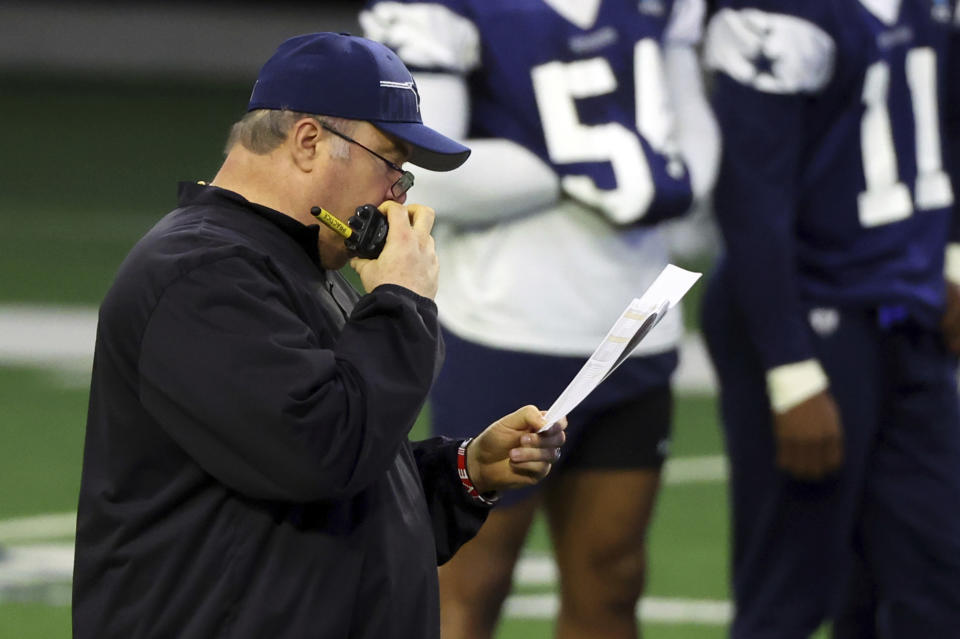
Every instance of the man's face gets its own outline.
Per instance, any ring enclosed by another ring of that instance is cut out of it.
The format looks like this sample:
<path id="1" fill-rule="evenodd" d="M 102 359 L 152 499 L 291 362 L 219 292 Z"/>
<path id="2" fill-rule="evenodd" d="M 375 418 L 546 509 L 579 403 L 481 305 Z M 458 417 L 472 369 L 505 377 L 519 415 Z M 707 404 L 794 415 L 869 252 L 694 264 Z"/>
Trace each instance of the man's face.
<path id="1" fill-rule="evenodd" d="M 392 195 L 391 189 L 402 173 L 374 154 L 379 155 L 396 166 L 402 166 L 409 156 L 409 149 L 403 142 L 385 134 L 367 122 L 359 122 L 351 132 L 343 132 L 356 142 L 349 142 L 325 130 L 330 153 L 329 170 L 323 173 L 326 195 L 321 205 L 344 222 L 355 213 L 356 208 L 364 204 L 372 204 L 376 206 L 387 200 L 406 202 L 406 193 L 398 199 Z M 319 243 L 322 262 L 325 268 L 341 268 L 351 257 L 344 246 L 343 238 L 321 224 Z"/>

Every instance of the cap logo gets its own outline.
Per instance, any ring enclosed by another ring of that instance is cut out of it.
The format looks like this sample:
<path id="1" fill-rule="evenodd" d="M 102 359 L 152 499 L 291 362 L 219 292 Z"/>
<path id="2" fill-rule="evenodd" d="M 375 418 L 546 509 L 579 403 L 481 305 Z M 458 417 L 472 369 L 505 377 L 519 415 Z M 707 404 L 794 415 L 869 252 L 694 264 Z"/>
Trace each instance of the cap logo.
<path id="1" fill-rule="evenodd" d="M 411 91 L 415 95 L 417 112 L 420 113 L 420 96 L 413 81 L 402 82 L 382 80 L 379 83 L 381 88 L 391 88 L 407 90 Z"/>

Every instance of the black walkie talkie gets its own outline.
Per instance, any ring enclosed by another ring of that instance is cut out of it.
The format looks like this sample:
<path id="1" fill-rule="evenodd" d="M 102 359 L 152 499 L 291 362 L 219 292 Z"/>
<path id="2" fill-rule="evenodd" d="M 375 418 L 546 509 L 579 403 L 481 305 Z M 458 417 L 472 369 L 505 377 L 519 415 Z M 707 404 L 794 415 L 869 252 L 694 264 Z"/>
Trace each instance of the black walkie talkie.
<path id="1" fill-rule="evenodd" d="M 320 207 L 312 207 L 311 212 L 320 221 L 344 238 L 346 248 L 359 257 L 370 259 L 376 259 L 382 250 L 385 243 L 389 227 L 387 219 L 373 204 L 366 204 L 357 208 L 354 215 L 345 224 L 330 213 Z"/>

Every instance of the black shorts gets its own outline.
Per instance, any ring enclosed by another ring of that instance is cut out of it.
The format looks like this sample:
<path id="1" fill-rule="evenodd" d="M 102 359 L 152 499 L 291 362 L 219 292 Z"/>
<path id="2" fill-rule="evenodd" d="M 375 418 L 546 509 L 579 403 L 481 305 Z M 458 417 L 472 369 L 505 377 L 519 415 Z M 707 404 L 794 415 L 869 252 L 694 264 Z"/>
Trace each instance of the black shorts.
<path id="1" fill-rule="evenodd" d="M 677 352 L 673 350 L 650 356 L 629 358 L 568 416 L 567 443 L 554 473 L 580 469 L 659 469 L 667 456 L 671 429 L 673 401 L 669 381 L 678 361 Z M 554 356 L 495 349 L 464 340 L 444 330 L 447 357 L 431 396 L 433 434 L 459 438 L 476 435 L 492 422 L 526 404 L 534 404 L 545 411 L 584 365 L 586 357 Z M 530 495 L 534 488 L 505 493 L 501 501 L 513 503 Z"/>
<path id="2" fill-rule="evenodd" d="M 670 386 L 666 385 L 644 391 L 634 399 L 623 402 L 591 415 L 580 415 L 576 410 L 571 421 L 583 419 L 584 423 L 573 430 L 564 449 L 560 469 L 617 469 L 660 468 L 668 455 L 673 411 L 673 400 Z"/>

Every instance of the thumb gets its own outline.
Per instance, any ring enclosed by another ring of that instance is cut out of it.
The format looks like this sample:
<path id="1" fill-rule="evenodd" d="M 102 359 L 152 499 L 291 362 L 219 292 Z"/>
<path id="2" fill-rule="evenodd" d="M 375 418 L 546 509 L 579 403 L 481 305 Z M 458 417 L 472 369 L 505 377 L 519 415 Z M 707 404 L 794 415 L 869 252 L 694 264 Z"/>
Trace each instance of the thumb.
<path id="1" fill-rule="evenodd" d="M 361 270 L 373 260 L 358 257 L 354 257 L 350 259 L 349 264 L 353 270 L 360 274 Z"/>
<path id="2" fill-rule="evenodd" d="M 523 432 L 535 431 L 542 427 L 545 423 L 543 415 L 539 409 L 532 405 L 527 405 L 510 414 L 503 417 L 497 421 L 500 425 L 514 431 Z"/>
<path id="3" fill-rule="evenodd" d="M 411 229 L 411 223 L 407 207 L 394 201 L 386 201 L 379 207 L 381 212 L 386 215 L 389 225 L 388 234 L 396 232 L 402 229 Z"/>

